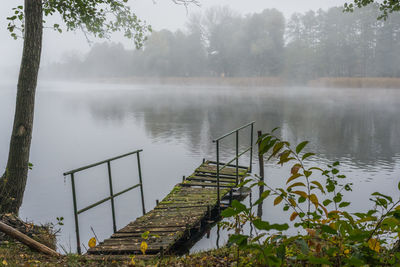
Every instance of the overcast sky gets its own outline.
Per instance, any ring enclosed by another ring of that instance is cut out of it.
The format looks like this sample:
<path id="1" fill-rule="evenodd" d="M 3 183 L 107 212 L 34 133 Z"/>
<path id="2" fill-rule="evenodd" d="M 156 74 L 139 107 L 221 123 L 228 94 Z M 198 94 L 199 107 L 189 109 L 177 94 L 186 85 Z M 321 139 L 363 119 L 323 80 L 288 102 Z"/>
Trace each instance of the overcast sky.
<path id="1" fill-rule="evenodd" d="M 201 7 L 190 5 L 187 11 L 184 7 L 173 4 L 171 0 L 130 0 L 129 3 L 138 16 L 152 25 L 155 30 L 166 28 L 172 30 L 183 28 L 188 16 L 192 13 L 195 13 L 216 5 L 226 5 L 240 13 L 245 14 L 256 12 L 260 12 L 264 9 L 269 8 L 275 8 L 283 12 L 287 19 L 293 12 L 303 12 L 311 9 L 316 10 L 320 8 L 326 9 L 330 7 L 343 5 L 346 0 L 199 0 Z M 42 64 L 46 64 L 60 59 L 65 52 L 73 50 L 83 53 L 87 52 L 90 48 L 83 35 L 79 32 L 58 34 L 47 28 L 44 33 Z M 17 70 L 19 65 L 22 48 L 22 40 L 14 41 L 9 35 L 7 31 L 7 22 L 6 17 L 11 15 L 11 9 L 24 1 L 19 0 L 3 0 L 1 4 L 0 15 L 0 68 L 2 72 L 5 66 L 10 66 L 10 70 Z M 123 42 L 126 47 L 133 48 L 134 45 L 115 34 L 112 41 Z"/>

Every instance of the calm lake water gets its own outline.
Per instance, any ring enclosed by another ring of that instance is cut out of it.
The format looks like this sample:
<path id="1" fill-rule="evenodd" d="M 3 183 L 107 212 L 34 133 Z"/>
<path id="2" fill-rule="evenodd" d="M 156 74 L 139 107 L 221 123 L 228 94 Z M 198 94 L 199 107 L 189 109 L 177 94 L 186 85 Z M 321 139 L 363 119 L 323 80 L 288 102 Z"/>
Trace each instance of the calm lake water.
<path id="1" fill-rule="evenodd" d="M 215 159 L 215 148 L 212 139 L 250 121 L 256 120 L 255 130 L 267 131 L 280 126 L 279 135 L 295 144 L 307 139 L 311 142 L 307 149 L 318 154 L 313 161 L 322 166 L 337 160 L 341 161 L 341 170 L 354 184 L 354 191 L 344 199 L 352 201 L 352 209 L 365 209 L 371 206 L 366 204 L 370 193 L 379 191 L 396 196 L 400 170 L 400 90 L 374 89 L 274 88 L 242 88 L 163 86 L 79 83 L 59 83 L 41 82 L 38 88 L 31 158 L 34 168 L 30 173 L 20 217 L 39 223 L 56 222 L 56 217 L 64 216 L 66 225 L 62 226 L 58 243 L 68 250 L 75 251 L 75 239 L 70 179 L 61 175 L 65 171 L 138 149 L 143 149 L 142 162 L 146 210 L 153 209 L 156 199 L 161 199 L 181 180 L 183 175 L 190 175 L 204 158 Z M 78 202 L 79 209 L 108 196 L 108 185 L 106 165 L 76 175 Z M 15 84 L 2 82 L 0 88 L 0 169 L 4 172 L 15 102 Z M 106 203 L 80 215 L 81 239 L 85 245 L 92 235 L 91 226 L 100 239 L 107 238 L 112 232 L 110 203 Z M 140 190 L 134 190 L 116 199 L 117 223 L 119 228 L 141 215 Z M 136 157 L 129 157 L 112 163 L 115 193 L 138 182 Z M 266 181 L 274 186 L 280 186 L 290 170 L 277 166 L 272 162 L 266 164 Z M 264 205 L 264 218 L 276 222 L 287 220 L 288 215 L 266 201 Z M 200 250 L 215 247 L 217 236 L 213 232 L 210 239 L 203 238 L 192 250 Z M 225 159 L 233 157 L 232 140 L 227 140 L 223 145 L 222 154 Z M 248 132 L 243 132 L 241 147 L 248 146 Z M 227 240 L 224 232 L 219 240 L 222 245 Z M 254 170 L 259 171 L 255 160 L 253 164 Z M 243 159 L 242 164 L 248 162 L 248 157 Z"/>

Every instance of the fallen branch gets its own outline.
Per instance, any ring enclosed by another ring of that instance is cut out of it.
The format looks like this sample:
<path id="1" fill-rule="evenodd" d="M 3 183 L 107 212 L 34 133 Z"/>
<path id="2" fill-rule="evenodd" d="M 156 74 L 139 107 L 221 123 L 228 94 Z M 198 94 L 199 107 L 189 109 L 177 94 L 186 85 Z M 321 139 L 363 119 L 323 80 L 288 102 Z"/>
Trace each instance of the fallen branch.
<path id="1" fill-rule="evenodd" d="M 21 242 L 29 247 L 38 251 L 45 254 L 53 256 L 60 256 L 60 254 L 54 250 L 36 241 L 24 234 L 10 226 L 0 221 L 0 231 L 1 231 L 15 239 Z"/>

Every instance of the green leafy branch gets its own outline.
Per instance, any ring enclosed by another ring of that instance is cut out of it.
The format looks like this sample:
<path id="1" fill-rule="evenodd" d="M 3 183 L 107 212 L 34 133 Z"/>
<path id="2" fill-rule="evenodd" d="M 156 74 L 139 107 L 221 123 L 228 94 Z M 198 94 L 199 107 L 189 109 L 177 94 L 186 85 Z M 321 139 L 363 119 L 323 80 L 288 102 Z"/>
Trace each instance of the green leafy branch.
<path id="1" fill-rule="evenodd" d="M 271 266 L 321 264 L 336 266 L 391 265 L 400 264 L 400 240 L 395 241 L 400 235 L 400 199 L 394 202 L 392 197 L 378 192 L 372 193 L 370 200 L 374 207 L 366 212 L 357 212 L 351 213 L 345 210 L 352 204 L 343 200 L 346 192 L 352 191 L 352 183 L 346 182 L 346 176 L 340 173 L 339 169 L 340 163 L 336 161 L 324 169 L 304 162 L 316 153 L 302 152 L 309 143 L 305 141 L 292 148 L 289 142 L 282 140 L 272 133 L 275 129 L 272 132 L 261 136 L 258 140 L 261 155 L 269 154 L 268 160 L 277 159 L 277 164 L 281 165 L 290 164 L 290 177 L 285 179 L 285 187 L 273 188 L 266 183 L 255 178 L 248 178 L 238 186 L 264 186 L 269 189 L 262 193 L 256 201 L 248 207 L 236 201 L 232 201 L 232 207 L 228 208 L 221 213 L 224 218 L 234 218 L 235 222 L 224 221 L 222 225 L 236 232 L 229 237 L 229 244 L 234 244 L 238 246 L 238 250 L 248 250 L 258 264 Z M 289 228 L 288 224 L 272 224 L 257 217 L 253 214 L 252 210 L 255 205 L 261 205 L 266 198 L 274 196 L 273 203 L 277 205 L 284 203 L 283 211 L 293 210 L 288 220 L 295 221 L 294 226 L 304 228 L 297 235 L 287 236 L 281 233 Z M 255 237 L 244 235 L 242 226 L 246 223 L 250 223 L 254 228 L 256 233 Z M 323 202 L 319 201 L 317 194 L 327 197 Z M 327 208 L 333 204 L 333 211 Z M 320 180 L 325 177 L 325 184 Z"/>

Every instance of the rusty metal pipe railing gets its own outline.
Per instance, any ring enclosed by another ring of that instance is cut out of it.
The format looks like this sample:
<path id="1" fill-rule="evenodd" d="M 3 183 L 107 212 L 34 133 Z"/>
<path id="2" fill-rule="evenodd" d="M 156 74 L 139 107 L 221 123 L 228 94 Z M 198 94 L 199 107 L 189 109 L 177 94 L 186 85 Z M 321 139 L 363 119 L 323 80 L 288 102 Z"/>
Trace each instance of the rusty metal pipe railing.
<path id="1" fill-rule="evenodd" d="M 95 207 L 107 201 L 111 200 L 111 207 L 112 215 L 113 229 L 114 233 L 117 231 L 114 198 L 127 192 L 135 188 L 140 187 L 141 198 L 142 202 L 142 208 L 143 216 L 146 212 L 145 211 L 144 194 L 142 176 L 140 160 L 140 153 L 144 150 L 140 149 L 121 155 L 98 162 L 63 173 L 64 176 L 70 175 L 71 179 L 71 183 L 73 200 L 74 217 L 77 246 L 77 250 L 78 254 L 81 254 L 80 236 L 79 225 L 79 220 L 78 215 Z M 77 205 L 77 201 L 75 181 L 75 173 L 91 168 L 98 166 L 103 164 L 107 164 L 109 187 L 110 196 L 96 202 L 84 208 L 78 210 Z M 134 154 L 138 155 L 137 156 L 138 171 L 139 179 L 139 183 L 132 186 L 115 194 L 114 195 L 113 188 L 112 176 L 111 167 L 111 161 L 112 161 L 129 156 Z"/>
<path id="2" fill-rule="evenodd" d="M 238 128 L 213 140 L 214 143 L 216 143 L 216 160 L 215 165 L 216 163 L 217 193 L 217 202 L 218 212 L 220 212 L 221 205 L 220 204 L 220 174 L 222 170 L 228 166 L 235 167 L 236 173 L 236 186 L 239 182 L 239 168 L 246 168 L 248 167 L 239 166 L 239 158 L 250 150 L 250 161 L 248 169 L 251 173 L 252 167 L 252 163 L 253 143 L 254 141 L 253 136 L 254 130 L 254 126 L 255 120 Z M 225 138 L 233 134 L 235 133 L 235 157 L 221 167 L 220 166 L 220 141 Z M 239 152 L 239 131 L 249 127 L 250 127 L 250 146 L 246 148 L 243 152 Z M 235 161 L 235 165 L 230 164 Z"/>

